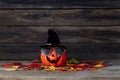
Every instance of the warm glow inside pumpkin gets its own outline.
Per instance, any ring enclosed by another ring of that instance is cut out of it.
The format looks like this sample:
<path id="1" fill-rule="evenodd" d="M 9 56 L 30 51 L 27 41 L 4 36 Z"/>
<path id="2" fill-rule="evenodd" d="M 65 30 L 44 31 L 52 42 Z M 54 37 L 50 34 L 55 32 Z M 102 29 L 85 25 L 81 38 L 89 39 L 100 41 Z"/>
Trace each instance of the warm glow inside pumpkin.
<path id="1" fill-rule="evenodd" d="M 42 48 L 41 51 L 40 57 L 43 64 L 47 66 L 62 66 L 66 61 L 66 50 L 62 48 L 58 47 L 53 47 L 51 48 Z"/>

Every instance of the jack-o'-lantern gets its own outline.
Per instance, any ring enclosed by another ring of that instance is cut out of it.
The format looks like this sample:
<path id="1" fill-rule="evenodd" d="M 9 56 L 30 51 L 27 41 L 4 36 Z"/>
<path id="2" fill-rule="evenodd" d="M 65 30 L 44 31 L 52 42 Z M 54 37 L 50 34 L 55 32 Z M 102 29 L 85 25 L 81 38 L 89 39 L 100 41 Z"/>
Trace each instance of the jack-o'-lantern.
<path id="1" fill-rule="evenodd" d="M 60 66 L 64 65 L 64 64 L 66 61 L 66 57 L 67 51 L 66 53 L 66 48 L 61 44 L 57 35 L 53 30 L 49 29 L 48 32 L 48 37 L 47 44 L 46 45 L 42 45 L 41 47 L 40 56 L 42 63 L 47 66 Z"/>

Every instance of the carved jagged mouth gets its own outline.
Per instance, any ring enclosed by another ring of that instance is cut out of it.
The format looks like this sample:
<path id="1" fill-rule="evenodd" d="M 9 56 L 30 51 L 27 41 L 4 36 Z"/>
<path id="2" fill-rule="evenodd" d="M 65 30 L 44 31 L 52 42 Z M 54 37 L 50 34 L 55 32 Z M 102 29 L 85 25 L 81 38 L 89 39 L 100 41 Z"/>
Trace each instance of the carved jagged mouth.
<path id="1" fill-rule="evenodd" d="M 48 56 L 46 56 L 47 60 L 51 63 L 56 63 L 60 60 L 61 56 L 58 57 L 57 60 L 50 60 Z"/>

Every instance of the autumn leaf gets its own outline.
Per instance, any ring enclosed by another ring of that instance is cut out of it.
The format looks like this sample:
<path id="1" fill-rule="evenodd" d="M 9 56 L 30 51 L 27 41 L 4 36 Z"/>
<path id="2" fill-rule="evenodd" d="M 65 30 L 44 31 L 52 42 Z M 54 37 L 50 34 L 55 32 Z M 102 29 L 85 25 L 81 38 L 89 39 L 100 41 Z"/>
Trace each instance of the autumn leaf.
<path id="1" fill-rule="evenodd" d="M 56 67 L 54 66 L 50 66 L 49 69 L 52 70 L 56 70 Z"/>
<path id="2" fill-rule="evenodd" d="M 20 67 L 18 66 L 13 66 L 10 68 L 17 69 Z"/>
<path id="3" fill-rule="evenodd" d="M 31 70 L 33 70 L 33 68 L 28 66 L 24 66 L 26 67 L 21 68 L 26 71 Z"/>
<path id="4" fill-rule="evenodd" d="M 12 63 L 13 66 L 17 66 L 21 67 L 25 66 L 21 63 L 19 62 L 15 63 Z"/>
<path id="5" fill-rule="evenodd" d="M 34 63 L 26 65 L 23 67 L 23 70 L 31 70 L 36 69 L 37 70 L 41 70 L 41 65 L 37 63 Z"/>
<path id="6" fill-rule="evenodd" d="M 30 65 L 32 67 L 37 70 L 41 70 L 41 65 L 36 63 L 34 63 Z"/>
<path id="7" fill-rule="evenodd" d="M 88 67 L 83 67 L 82 65 L 82 67 L 78 65 L 73 65 L 75 66 L 70 67 L 74 69 L 74 71 L 80 71 L 86 69 Z"/>
<path id="8" fill-rule="evenodd" d="M 77 65 L 82 68 L 86 68 L 91 64 L 86 63 L 81 63 Z"/>
<path id="9" fill-rule="evenodd" d="M 9 68 L 13 65 L 10 63 L 4 63 L 6 64 L 2 64 L 1 67 L 5 68 Z"/>
<path id="10" fill-rule="evenodd" d="M 64 71 L 81 71 L 85 70 L 94 71 L 100 68 L 106 67 L 111 65 L 109 64 L 105 64 L 104 61 L 100 61 L 90 62 L 84 62 L 86 61 L 79 63 L 79 61 L 77 59 L 73 58 L 69 60 L 65 63 L 67 64 L 63 66 L 45 66 L 38 63 L 38 60 L 34 60 L 29 64 L 23 64 L 19 62 L 15 63 L 6 63 L 1 65 L 1 67 L 7 68 L 4 70 L 7 71 L 11 71 L 9 72 L 14 71 L 15 71 L 19 69 L 20 68 L 21 68 L 26 71 L 29 70 L 35 70 L 33 69 L 40 70 L 44 70 L 42 69 L 49 71 L 57 71 L 55 70 Z"/>
<path id="11" fill-rule="evenodd" d="M 4 70 L 6 71 L 15 71 L 20 67 L 18 66 L 11 66 L 11 68 L 8 68 Z"/>
<path id="12" fill-rule="evenodd" d="M 67 62 L 69 63 L 78 64 L 79 62 L 80 61 L 74 58 L 71 59 Z"/>
<path id="13" fill-rule="evenodd" d="M 47 69 L 47 70 L 54 71 L 56 70 L 56 67 L 54 66 L 49 66 Z"/>
<path id="14" fill-rule="evenodd" d="M 105 61 L 99 61 L 101 62 L 97 62 L 93 67 L 97 68 L 101 68 L 104 67 L 103 62 Z"/>

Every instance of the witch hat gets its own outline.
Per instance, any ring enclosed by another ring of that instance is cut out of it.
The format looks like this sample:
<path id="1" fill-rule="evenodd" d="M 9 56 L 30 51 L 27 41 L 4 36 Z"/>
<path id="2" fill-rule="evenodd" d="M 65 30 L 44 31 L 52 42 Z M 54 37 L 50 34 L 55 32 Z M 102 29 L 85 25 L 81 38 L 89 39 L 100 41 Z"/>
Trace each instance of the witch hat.
<path id="1" fill-rule="evenodd" d="M 66 47 L 62 45 L 57 34 L 56 35 L 56 31 L 55 33 L 52 29 L 49 29 L 48 32 L 48 36 L 47 43 L 46 44 L 41 46 L 41 48 L 45 48 L 56 47 L 66 48 Z"/>

